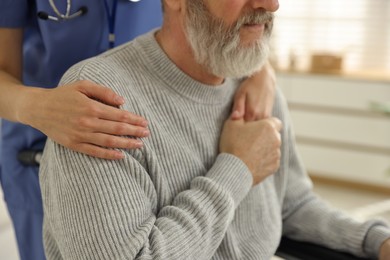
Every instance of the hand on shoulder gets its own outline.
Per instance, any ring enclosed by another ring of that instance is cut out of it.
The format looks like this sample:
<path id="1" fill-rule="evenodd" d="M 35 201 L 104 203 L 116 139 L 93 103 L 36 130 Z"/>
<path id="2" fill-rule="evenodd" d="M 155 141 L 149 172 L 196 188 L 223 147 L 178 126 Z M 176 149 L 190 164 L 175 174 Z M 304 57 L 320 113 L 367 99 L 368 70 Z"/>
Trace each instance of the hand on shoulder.
<path id="1" fill-rule="evenodd" d="M 147 128 L 147 122 L 144 118 L 118 108 L 124 103 L 124 99 L 108 88 L 101 86 L 89 81 L 80 81 L 64 86 L 52 89 L 43 89 L 35 88 L 27 95 L 23 114 L 20 121 L 28 124 L 41 131 L 56 142 L 72 150 L 96 157 L 107 159 L 119 159 L 123 158 L 123 154 L 119 151 L 114 150 L 111 148 L 132 149 L 139 148 L 143 146 L 142 141 L 125 136 L 140 137 L 146 137 L 150 134 Z"/>

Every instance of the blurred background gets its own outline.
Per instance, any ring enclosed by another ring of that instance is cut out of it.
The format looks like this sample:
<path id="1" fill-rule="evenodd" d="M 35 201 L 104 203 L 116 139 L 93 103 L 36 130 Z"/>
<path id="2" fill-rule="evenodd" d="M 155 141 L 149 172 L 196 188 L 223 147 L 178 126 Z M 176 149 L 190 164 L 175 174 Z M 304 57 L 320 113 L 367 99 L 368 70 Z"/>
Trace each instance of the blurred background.
<path id="1" fill-rule="evenodd" d="M 282 89 L 288 101 L 300 151 L 307 168 L 314 181 L 364 190 L 390 195 L 390 0 L 347 0 L 343 1 L 333 0 L 312 1 L 308 0 L 280 0 L 280 8 L 277 13 L 272 42 L 271 62 L 278 72 L 278 84 Z"/>
<path id="2" fill-rule="evenodd" d="M 382 218 L 390 222 L 390 0 L 385 0 L 280 0 L 280 9 L 276 15 L 270 60 L 277 72 L 278 82 L 288 101 L 300 153 L 314 184 L 315 191 L 330 203 L 350 213 L 355 217 L 363 220 L 374 217 Z M 12 226 L 4 203 L 0 199 L 0 258 L 9 260 L 18 259 Z"/>
<path id="3" fill-rule="evenodd" d="M 365 74 L 369 72 L 376 74 L 389 72 L 390 68 L 390 25 L 389 21 L 390 9 L 390 2 L 386 0 L 346 0 L 342 1 L 334 0 L 319 0 L 315 1 L 305 0 L 290 1 L 286 0 L 280 0 L 280 8 L 277 12 L 272 45 L 274 49 L 272 60 L 275 66 L 282 69 L 310 70 L 313 55 L 328 55 L 341 58 L 341 68 L 343 72 L 360 72 Z M 334 63 L 334 70 L 340 69 L 338 64 Z"/>
<path id="4" fill-rule="evenodd" d="M 297 0 L 293 1 L 279 0 L 280 8 L 276 15 L 272 45 L 271 62 L 277 72 L 278 84 L 286 96 L 290 110 L 299 151 L 310 176 L 314 183 L 314 190 L 332 204 L 349 212 L 357 219 L 382 218 L 390 222 L 390 0 L 316 0 Z"/>

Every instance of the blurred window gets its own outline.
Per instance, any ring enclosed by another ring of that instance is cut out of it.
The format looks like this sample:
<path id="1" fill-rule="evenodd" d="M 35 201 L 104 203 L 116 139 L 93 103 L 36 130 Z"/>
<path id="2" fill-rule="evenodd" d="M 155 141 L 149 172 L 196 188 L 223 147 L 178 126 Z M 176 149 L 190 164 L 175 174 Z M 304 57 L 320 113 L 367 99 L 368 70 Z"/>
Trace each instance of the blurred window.
<path id="1" fill-rule="evenodd" d="M 288 68 L 291 59 L 295 58 L 296 68 L 305 69 L 310 65 L 310 56 L 314 53 L 329 53 L 343 56 L 344 71 L 377 70 L 381 71 L 390 70 L 390 0 L 279 0 L 280 8 L 276 14 L 273 38 L 273 57 L 280 68 Z"/>

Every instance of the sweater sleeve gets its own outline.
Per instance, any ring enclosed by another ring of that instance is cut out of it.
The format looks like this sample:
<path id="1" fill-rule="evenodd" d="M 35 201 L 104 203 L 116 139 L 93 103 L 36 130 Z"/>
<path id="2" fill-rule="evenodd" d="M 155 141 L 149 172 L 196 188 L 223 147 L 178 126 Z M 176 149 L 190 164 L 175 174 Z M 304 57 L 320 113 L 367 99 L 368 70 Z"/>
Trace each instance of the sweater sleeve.
<path id="1" fill-rule="evenodd" d="M 158 198 L 155 187 L 146 169 L 142 164 L 142 158 L 136 158 L 127 153 L 125 160 L 110 161 L 93 158 L 67 149 L 49 140 L 45 148 L 40 177 L 45 214 L 44 235 L 46 255 L 50 259 L 73 259 L 210 259 L 217 249 L 234 215 L 235 208 L 251 188 L 252 178 L 246 166 L 239 159 L 227 154 L 220 154 L 215 163 L 206 175 L 193 179 L 188 190 L 179 193 L 173 200 L 171 204 L 158 210 L 156 206 Z"/>
<path id="2" fill-rule="evenodd" d="M 288 115 L 284 120 L 284 142 L 287 142 L 286 146 L 286 150 L 288 161 L 287 185 L 286 192 L 283 203 L 283 231 L 284 235 L 298 240 L 311 242 L 325 246 L 333 249 L 350 253 L 362 257 L 368 257 L 377 258 L 380 246 L 386 239 L 390 237 L 390 231 L 384 222 L 373 220 L 363 223 L 355 220 L 345 213 L 330 206 L 312 192 L 312 184 L 305 170 L 296 148 L 295 139 Z M 284 109 L 285 112 L 287 116 L 287 110 Z"/>

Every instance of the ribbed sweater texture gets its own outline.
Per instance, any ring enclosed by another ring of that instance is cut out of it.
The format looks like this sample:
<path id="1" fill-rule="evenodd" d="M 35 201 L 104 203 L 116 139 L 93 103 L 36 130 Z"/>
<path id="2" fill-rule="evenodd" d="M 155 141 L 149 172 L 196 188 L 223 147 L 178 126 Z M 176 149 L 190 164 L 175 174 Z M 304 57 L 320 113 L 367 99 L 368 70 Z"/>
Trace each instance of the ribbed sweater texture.
<path id="1" fill-rule="evenodd" d="M 377 220 L 361 223 L 330 207 L 312 192 L 312 185 L 297 152 L 285 100 L 279 90 L 275 102 L 273 115 L 283 121 L 282 138 L 282 154 L 280 170 L 252 188 L 252 176 L 245 164 L 235 156 L 218 152 L 221 129 L 231 110 L 233 96 L 239 84 L 236 80 L 227 79 L 220 86 L 208 86 L 194 80 L 179 69 L 164 52 L 154 38 L 153 31 L 127 44 L 73 66 L 63 77 L 61 85 L 81 80 L 90 80 L 110 88 L 127 99 L 122 109 L 144 116 L 149 122 L 151 136 L 143 139 L 144 147 L 137 150 L 124 150 L 125 159 L 113 161 L 94 158 L 70 150 L 48 139 L 41 164 L 40 180 L 44 205 L 44 240 L 47 259 L 108 259 L 161 259 L 165 260 L 184 259 L 269 259 L 274 255 L 283 234 L 296 239 L 313 242 L 361 256 L 377 257 L 380 245 L 386 238 L 390 238 L 390 232 L 383 222 Z"/>

